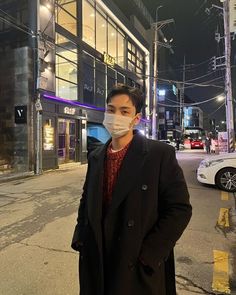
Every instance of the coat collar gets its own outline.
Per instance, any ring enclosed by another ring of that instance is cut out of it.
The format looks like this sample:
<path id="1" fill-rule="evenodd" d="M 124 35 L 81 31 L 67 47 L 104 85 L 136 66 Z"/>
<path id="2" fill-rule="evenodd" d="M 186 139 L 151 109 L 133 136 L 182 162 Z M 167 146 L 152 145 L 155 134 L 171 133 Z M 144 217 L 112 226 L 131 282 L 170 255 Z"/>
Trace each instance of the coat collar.
<path id="1" fill-rule="evenodd" d="M 148 152 L 148 148 L 147 141 L 146 137 L 145 137 L 138 132 L 138 130 L 134 130 L 134 135 L 132 140 L 128 152 L 132 147 L 132 151 L 135 153 L 140 153 L 144 154 Z M 93 159 L 104 161 L 107 149 L 112 140 L 111 137 L 106 143 L 105 145 L 100 148 L 96 149 L 91 155 L 91 158 L 95 158 Z"/>

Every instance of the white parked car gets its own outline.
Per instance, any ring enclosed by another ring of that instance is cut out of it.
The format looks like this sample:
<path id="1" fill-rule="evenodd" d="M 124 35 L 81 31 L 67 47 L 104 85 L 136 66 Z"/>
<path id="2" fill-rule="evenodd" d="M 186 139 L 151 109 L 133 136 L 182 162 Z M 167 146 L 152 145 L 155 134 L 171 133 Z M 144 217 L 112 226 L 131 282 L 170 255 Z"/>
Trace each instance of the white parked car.
<path id="1" fill-rule="evenodd" d="M 205 159 L 201 162 L 197 171 L 197 177 L 198 181 L 202 183 L 209 184 L 217 185 L 219 189 L 225 190 L 231 192 L 236 192 L 236 152 L 232 153 L 222 154 L 218 156 L 213 156 Z"/>
<path id="2" fill-rule="evenodd" d="M 175 142 L 168 140 L 160 140 L 158 141 L 163 142 L 169 145 L 170 145 L 176 149 L 176 142 Z M 180 150 L 183 150 L 185 148 L 183 144 L 180 144 L 179 147 Z"/>

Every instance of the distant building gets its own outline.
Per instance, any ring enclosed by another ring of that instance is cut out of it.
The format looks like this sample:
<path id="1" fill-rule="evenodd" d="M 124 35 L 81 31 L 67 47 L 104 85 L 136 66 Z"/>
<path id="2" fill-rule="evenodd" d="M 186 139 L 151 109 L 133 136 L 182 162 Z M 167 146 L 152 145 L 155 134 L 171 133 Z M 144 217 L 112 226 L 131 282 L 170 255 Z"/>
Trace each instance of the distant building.
<path id="1" fill-rule="evenodd" d="M 198 138 L 200 136 L 201 138 L 203 131 L 203 112 L 201 109 L 201 108 L 194 106 L 190 106 L 188 107 L 184 107 L 184 135 L 194 138 Z"/>

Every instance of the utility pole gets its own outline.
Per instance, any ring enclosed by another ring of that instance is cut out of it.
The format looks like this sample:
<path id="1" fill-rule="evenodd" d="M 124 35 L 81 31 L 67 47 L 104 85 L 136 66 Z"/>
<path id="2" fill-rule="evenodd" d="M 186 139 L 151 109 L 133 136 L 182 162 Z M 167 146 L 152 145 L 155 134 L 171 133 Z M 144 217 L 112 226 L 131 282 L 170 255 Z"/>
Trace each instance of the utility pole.
<path id="1" fill-rule="evenodd" d="M 183 79 L 182 88 L 180 94 L 180 123 L 182 134 L 183 136 L 184 126 L 184 118 L 183 109 L 185 93 L 185 87 L 186 71 L 186 58 L 184 54 L 183 74 Z"/>
<path id="2" fill-rule="evenodd" d="M 157 10 L 163 6 L 159 6 L 156 10 L 156 21 L 152 26 L 154 30 L 154 68 L 153 89 L 153 97 L 152 102 L 153 100 L 152 111 L 152 139 L 158 139 L 157 120 L 158 120 L 157 116 L 158 112 L 157 113 L 158 101 L 158 94 L 157 90 L 158 76 L 158 46 L 162 46 L 170 49 L 171 47 L 169 44 L 163 43 L 158 40 L 158 32 L 161 28 L 170 23 L 174 22 L 174 20 L 170 19 L 162 21 L 157 21 Z"/>
<path id="3" fill-rule="evenodd" d="M 36 117 L 36 140 L 35 147 L 36 153 L 35 151 L 36 158 L 35 173 L 38 175 L 42 174 L 42 108 L 39 88 L 40 90 L 40 75 L 41 77 L 40 68 L 40 57 L 39 53 L 40 47 L 40 12 L 39 14 L 40 8 L 40 2 L 41 1 L 37 0 L 37 18 L 36 47 L 36 73 L 37 71 L 36 78 L 37 79 L 35 93 L 36 97 L 35 101 Z"/>
<path id="4" fill-rule="evenodd" d="M 224 19 L 225 42 L 225 58 L 226 70 L 225 81 L 226 103 L 226 121 L 227 125 L 228 143 L 228 151 L 229 153 L 234 151 L 235 149 L 235 143 L 234 124 L 234 120 L 232 94 L 231 68 L 231 45 L 230 24 L 230 17 L 229 4 L 230 6 L 229 0 L 225 0 L 223 3 Z"/>

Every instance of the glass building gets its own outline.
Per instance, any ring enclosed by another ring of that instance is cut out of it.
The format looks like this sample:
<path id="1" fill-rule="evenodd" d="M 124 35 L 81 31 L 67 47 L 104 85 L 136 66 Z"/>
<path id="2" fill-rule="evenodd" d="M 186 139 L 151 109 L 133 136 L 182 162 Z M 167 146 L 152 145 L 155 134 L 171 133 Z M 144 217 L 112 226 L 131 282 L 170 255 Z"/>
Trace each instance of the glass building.
<path id="1" fill-rule="evenodd" d="M 146 129 L 149 122 L 146 118 L 149 112 L 151 63 L 150 58 L 150 45 L 145 35 L 140 33 L 138 29 L 143 25 L 142 32 L 147 33 L 151 24 L 151 19 L 146 10 L 144 17 L 138 1 L 131 1 L 138 11 L 139 21 L 139 28 L 120 11 L 113 1 L 107 0 L 34 0 L 30 1 L 22 0 L 8 0 L 0 2 L 0 9 L 6 13 L 0 21 L 0 31 L 4 33 L 0 37 L 2 56 L 2 63 L 12 65 L 0 73 L 14 80 L 13 87 L 20 95 L 13 96 L 7 90 L 1 98 L 0 118 L 0 126 L 3 126 L 0 142 L 7 146 L 0 156 L 0 164 L 3 159 L 11 170 L 18 171 L 28 171 L 35 170 L 37 154 L 35 144 L 39 144 L 42 170 L 56 168 L 61 164 L 69 162 L 87 162 L 87 135 L 92 136 L 104 143 L 108 139 L 108 135 L 102 124 L 106 97 L 110 88 L 117 83 L 124 83 L 142 90 L 146 98 L 146 108 L 143 113 L 142 129 Z M 26 106 L 26 123 L 15 123 L 14 107 Z M 15 68 L 22 72 L 18 79 L 23 79 L 21 85 L 16 81 Z M 17 149 L 16 141 L 21 144 L 24 140 L 24 152 Z M 8 87 L 10 80 L 2 79 L 1 87 Z M 17 59 L 16 56 L 24 56 L 24 59 Z M 12 117 L 7 124 L 7 116 Z M 41 108 L 36 108 L 39 102 Z M 36 136 L 39 129 L 39 138 Z M 8 19 L 9 14 L 12 18 Z"/>

